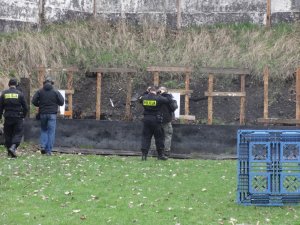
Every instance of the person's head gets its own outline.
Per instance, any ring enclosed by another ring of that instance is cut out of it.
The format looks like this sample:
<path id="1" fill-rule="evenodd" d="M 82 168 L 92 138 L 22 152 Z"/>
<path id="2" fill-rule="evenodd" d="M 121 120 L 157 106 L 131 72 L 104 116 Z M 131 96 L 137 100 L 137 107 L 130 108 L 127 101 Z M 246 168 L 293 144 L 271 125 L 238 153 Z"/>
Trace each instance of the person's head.
<path id="1" fill-rule="evenodd" d="M 151 93 L 156 94 L 157 93 L 157 89 L 153 86 L 152 86 L 148 88 L 148 92 Z"/>
<path id="2" fill-rule="evenodd" d="M 43 83 L 45 86 L 45 84 L 49 84 L 53 85 L 54 83 L 53 79 L 51 77 L 47 77 Z"/>
<path id="3" fill-rule="evenodd" d="M 166 87 L 162 86 L 159 88 L 159 91 L 161 94 L 166 93 L 168 93 L 168 91 Z"/>
<path id="4" fill-rule="evenodd" d="M 14 86 L 15 88 L 18 84 L 18 82 L 16 78 L 13 78 L 9 80 L 8 86 L 10 87 Z"/>

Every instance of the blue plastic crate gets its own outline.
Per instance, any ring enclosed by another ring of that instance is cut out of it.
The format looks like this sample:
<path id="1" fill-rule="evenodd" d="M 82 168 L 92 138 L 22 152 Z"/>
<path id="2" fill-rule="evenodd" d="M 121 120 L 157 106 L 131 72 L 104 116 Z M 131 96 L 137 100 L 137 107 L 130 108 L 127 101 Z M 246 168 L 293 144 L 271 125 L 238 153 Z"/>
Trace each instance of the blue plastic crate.
<path id="1" fill-rule="evenodd" d="M 238 163 L 237 174 L 238 178 L 237 195 L 237 203 L 245 205 L 279 206 L 286 205 L 300 204 L 300 130 L 239 130 L 237 134 L 237 149 Z"/>

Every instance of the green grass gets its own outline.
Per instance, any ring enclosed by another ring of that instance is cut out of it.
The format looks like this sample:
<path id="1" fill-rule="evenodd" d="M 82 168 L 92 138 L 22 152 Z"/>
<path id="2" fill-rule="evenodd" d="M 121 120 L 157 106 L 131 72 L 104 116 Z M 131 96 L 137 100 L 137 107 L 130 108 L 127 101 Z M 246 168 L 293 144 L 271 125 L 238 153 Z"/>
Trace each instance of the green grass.
<path id="1" fill-rule="evenodd" d="M 161 224 L 165 225 L 218 224 L 299 224 L 299 207 L 244 207 L 236 204 L 236 161 L 188 160 L 178 160 L 158 161 L 152 158 L 145 162 L 140 161 L 140 157 L 116 157 L 69 155 L 57 155 L 50 157 L 44 157 L 36 153 L 26 153 L 15 160 L 8 159 L 3 152 L 0 161 L 0 202 L 1 224 L 73 224 L 139 224 L 146 225 Z"/>

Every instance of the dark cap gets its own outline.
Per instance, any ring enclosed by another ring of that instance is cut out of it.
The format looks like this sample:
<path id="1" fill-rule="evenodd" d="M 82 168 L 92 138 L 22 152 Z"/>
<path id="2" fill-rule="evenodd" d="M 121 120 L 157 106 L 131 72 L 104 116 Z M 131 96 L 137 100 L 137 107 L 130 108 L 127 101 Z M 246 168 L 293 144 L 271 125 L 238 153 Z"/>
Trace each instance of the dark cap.
<path id="1" fill-rule="evenodd" d="M 43 83 L 44 84 L 49 83 L 53 85 L 54 83 L 54 82 L 51 77 L 47 77 Z"/>
<path id="2" fill-rule="evenodd" d="M 17 86 L 18 82 L 17 79 L 13 78 L 9 80 L 8 86 Z"/>

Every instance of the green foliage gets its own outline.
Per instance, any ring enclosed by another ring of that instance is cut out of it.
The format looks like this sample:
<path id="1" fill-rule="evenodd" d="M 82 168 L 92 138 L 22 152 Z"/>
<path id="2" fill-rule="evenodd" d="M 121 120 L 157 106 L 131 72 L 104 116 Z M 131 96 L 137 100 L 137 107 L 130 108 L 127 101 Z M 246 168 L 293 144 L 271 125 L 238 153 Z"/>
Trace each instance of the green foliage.
<path id="1" fill-rule="evenodd" d="M 168 225 L 181 224 L 254 224 L 298 224 L 299 207 L 245 207 L 236 204 L 236 161 L 188 160 L 171 160 L 164 162 L 151 158 L 145 162 L 140 161 L 140 157 L 117 157 L 62 155 L 48 157 L 37 154 L 26 154 L 14 160 L 8 160 L 3 157 L 0 161 L 0 196 L 1 224 L 8 224 L 108 224 L 141 224 L 145 225 L 160 224 Z"/>

